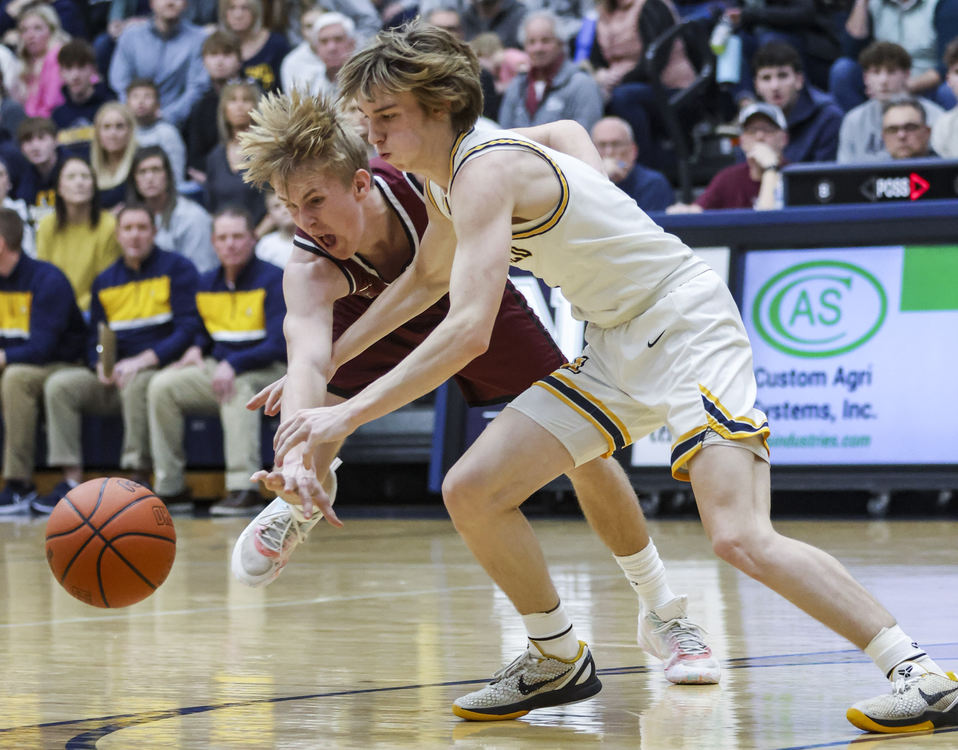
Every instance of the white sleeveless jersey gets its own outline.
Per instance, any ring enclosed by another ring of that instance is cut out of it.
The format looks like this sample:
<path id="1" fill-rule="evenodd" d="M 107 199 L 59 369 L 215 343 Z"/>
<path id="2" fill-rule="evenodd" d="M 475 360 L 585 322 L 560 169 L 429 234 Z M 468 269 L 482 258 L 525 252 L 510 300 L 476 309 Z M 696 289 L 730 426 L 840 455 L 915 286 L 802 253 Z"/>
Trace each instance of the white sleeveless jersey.
<path id="1" fill-rule="evenodd" d="M 681 241 L 654 223 L 627 194 L 617 188 L 608 178 L 580 160 L 547 148 L 508 130 L 474 129 L 458 138 L 452 150 L 449 189 L 427 182 L 427 194 L 434 205 L 445 217 L 452 218 L 447 196 L 462 165 L 495 149 L 522 150 L 537 154 L 552 168 L 561 187 L 561 199 L 551 212 L 535 220 L 512 225 L 511 264 L 528 271 L 552 287 L 559 287 L 572 306 L 574 317 L 602 327 L 612 327 L 638 316 L 668 292 L 709 268 Z"/>

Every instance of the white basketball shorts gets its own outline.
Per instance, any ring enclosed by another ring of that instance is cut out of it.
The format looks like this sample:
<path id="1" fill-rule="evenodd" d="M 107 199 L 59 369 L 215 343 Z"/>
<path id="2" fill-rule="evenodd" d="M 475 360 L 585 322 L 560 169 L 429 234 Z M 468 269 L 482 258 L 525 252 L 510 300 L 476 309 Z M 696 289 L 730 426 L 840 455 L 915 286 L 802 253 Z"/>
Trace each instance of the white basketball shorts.
<path id="1" fill-rule="evenodd" d="M 671 455 L 672 475 L 688 482 L 687 462 L 707 443 L 730 441 L 768 461 L 768 424 L 765 415 L 755 408 L 756 388 L 750 344 L 734 300 L 719 276 L 710 269 L 669 293 L 641 315 L 612 329 L 588 325 L 584 354 L 533 385 L 508 404 L 541 425 L 563 443 L 578 466 L 600 456 L 607 456 L 665 425 L 674 437 Z"/>

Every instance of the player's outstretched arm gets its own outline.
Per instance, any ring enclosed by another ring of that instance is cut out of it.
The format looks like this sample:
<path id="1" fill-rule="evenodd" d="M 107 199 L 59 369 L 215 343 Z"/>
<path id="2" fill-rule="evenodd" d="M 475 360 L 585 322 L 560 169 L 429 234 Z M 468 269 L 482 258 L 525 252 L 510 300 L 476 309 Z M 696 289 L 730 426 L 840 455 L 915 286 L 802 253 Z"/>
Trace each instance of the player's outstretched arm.
<path id="1" fill-rule="evenodd" d="M 281 412 L 286 419 L 298 410 L 321 405 L 326 402 L 333 333 L 333 305 L 335 300 L 348 294 L 348 285 L 342 274 L 330 263 L 296 248 L 287 265 L 283 282 L 287 311 L 283 330 L 287 343 L 288 368 L 281 401 Z M 327 495 L 320 483 L 337 451 L 338 443 L 319 447 L 307 463 L 303 461 L 301 450 L 290 456 L 283 466 L 272 471 L 261 471 L 253 475 L 254 481 L 263 481 L 267 488 L 276 492 L 288 502 L 301 506 L 306 517 L 310 516 L 314 507 L 319 509 L 332 525 L 341 526 Z"/>
<path id="2" fill-rule="evenodd" d="M 287 378 L 283 393 L 281 414 L 285 418 L 299 409 L 325 404 L 327 380 L 331 364 L 333 329 L 333 308 L 335 300 L 349 294 L 348 283 L 340 272 L 330 262 L 297 248 L 291 257 L 284 272 L 283 287 L 287 310 L 283 329 L 287 344 Z"/>
<path id="3" fill-rule="evenodd" d="M 487 349 L 501 301 L 508 271 L 513 201 L 511 187 L 504 187 L 501 164 L 492 165 L 496 179 L 484 177 L 482 169 L 464 168 L 457 178 L 455 195 L 450 197 L 453 208 L 455 235 L 458 239 L 449 282 L 450 308 L 446 317 L 418 347 L 393 369 L 352 398 L 336 406 L 301 411 L 281 424 L 274 442 L 278 464 L 296 446 L 305 442 L 305 455 L 310 454 L 323 443 L 344 438 L 361 425 L 387 414 L 433 390 Z"/>
<path id="4" fill-rule="evenodd" d="M 515 128 L 514 131 L 527 137 L 545 146 L 572 156 L 588 164 L 604 175 L 605 170 L 600 156 L 587 130 L 578 122 L 571 120 L 561 120 L 545 124 L 523 128 Z"/>
<path id="5" fill-rule="evenodd" d="M 389 333 L 421 313 L 442 297 L 449 290 L 449 279 L 455 248 L 455 234 L 452 224 L 427 201 L 428 225 L 420 244 L 420 248 L 409 267 L 378 296 L 364 314 L 345 330 L 333 345 L 333 364 L 336 368 L 349 361 Z"/>

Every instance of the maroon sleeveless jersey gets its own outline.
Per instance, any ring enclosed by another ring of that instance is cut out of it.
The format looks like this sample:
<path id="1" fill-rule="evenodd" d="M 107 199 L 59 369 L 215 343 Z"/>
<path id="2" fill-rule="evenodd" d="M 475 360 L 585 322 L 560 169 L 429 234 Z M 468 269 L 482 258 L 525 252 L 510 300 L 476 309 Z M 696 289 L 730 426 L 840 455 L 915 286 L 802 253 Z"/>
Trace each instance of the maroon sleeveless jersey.
<path id="1" fill-rule="evenodd" d="M 522 294 L 507 282 L 488 350 L 461 370 L 454 378 L 468 404 L 475 406 L 507 401 L 562 365 L 566 360 L 535 314 L 529 309 Z M 328 391 L 349 398 L 390 370 L 411 352 L 444 319 L 449 307 L 448 297 L 444 296 L 434 305 L 385 337 L 339 369 L 328 385 Z M 336 302 L 334 308 L 334 340 L 366 310 L 387 285 L 373 266 L 364 260 L 360 252 L 345 261 L 331 257 L 306 233 L 297 228 L 294 240 L 295 246 L 326 259 L 341 271 L 349 284 L 350 294 Z M 411 176 L 401 172 L 380 159 L 373 159 L 370 163 L 375 185 L 400 220 L 412 249 L 404 268 L 412 260 L 428 222 L 422 188 Z"/>

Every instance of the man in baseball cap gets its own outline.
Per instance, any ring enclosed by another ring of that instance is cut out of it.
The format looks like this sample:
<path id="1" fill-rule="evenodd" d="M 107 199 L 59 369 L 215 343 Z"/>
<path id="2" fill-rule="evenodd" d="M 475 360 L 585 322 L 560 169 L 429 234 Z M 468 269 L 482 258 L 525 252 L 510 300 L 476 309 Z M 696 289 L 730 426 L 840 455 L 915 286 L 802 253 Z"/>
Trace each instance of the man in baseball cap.
<path id="1" fill-rule="evenodd" d="M 744 107 L 737 118 L 741 129 L 740 146 L 746 157 L 745 161 L 725 168 L 718 172 L 701 195 L 691 204 L 676 204 L 667 209 L 671 213 L 694 213 L 712 209 L 753 208 L 757 210 L 775 209 L 782 206 L 780 166 L 784 163 L 783 152 L 788 142 L 787 122 L 781 109 L 773 105 L 760 102 Z"/>

